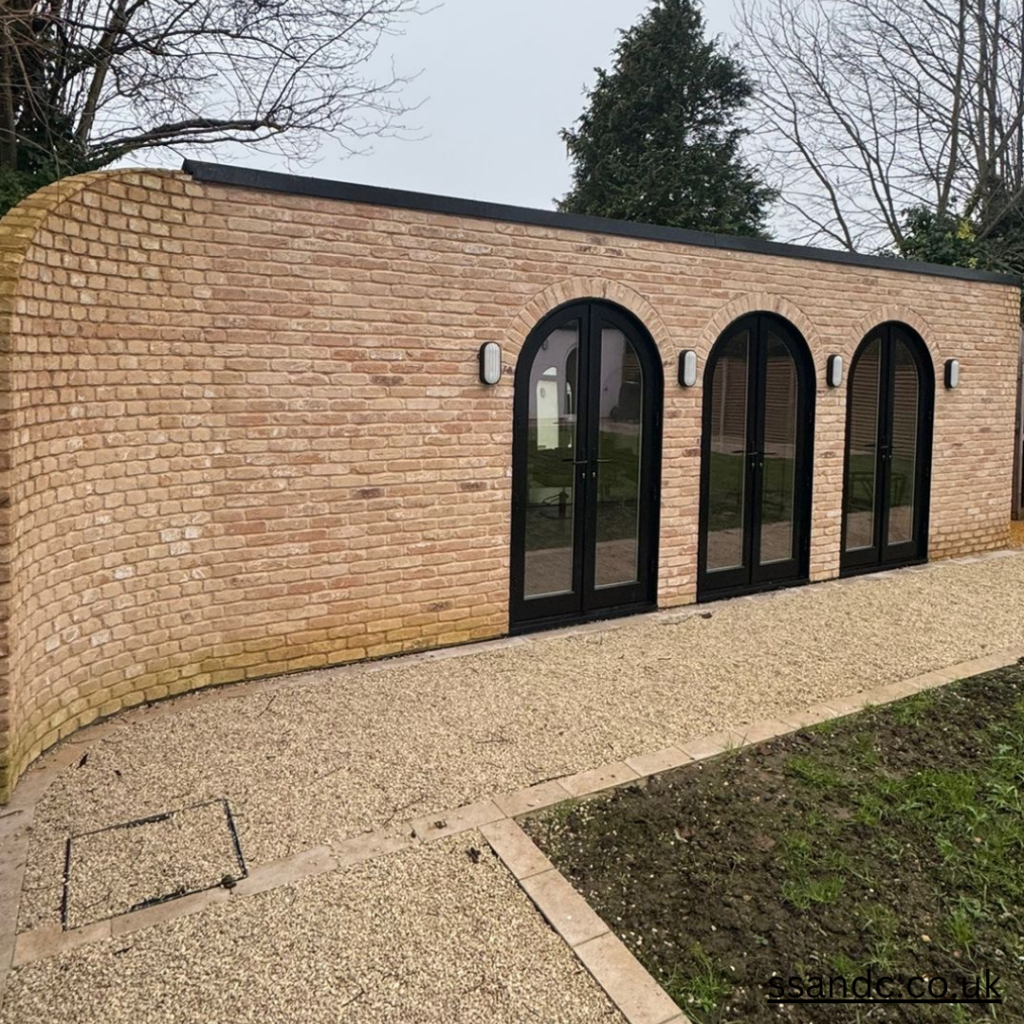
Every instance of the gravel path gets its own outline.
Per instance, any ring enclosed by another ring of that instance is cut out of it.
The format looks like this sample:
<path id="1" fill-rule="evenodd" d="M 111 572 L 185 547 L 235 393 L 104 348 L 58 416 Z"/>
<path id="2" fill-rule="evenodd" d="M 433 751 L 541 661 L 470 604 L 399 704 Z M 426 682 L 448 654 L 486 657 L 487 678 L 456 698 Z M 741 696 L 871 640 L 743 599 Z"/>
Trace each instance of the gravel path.
<path id="1" fill-rule="evenodd" d="M 238 696 L 226 691 L 132 717 L 110 735 L 91 744 L 86 765 L 65 769 L 38 806 L 19 928 L 58 920 L 64 836 L 225 796 L 232 803 L 246 860 L 255 865 L 403 820 L 678 742 L 1011 647 L 1024 647 L 1024 552 L 835 582 L 619 622 L 575 635 L 550 635 L 461 656 L 322 672 Z"/>
<path id="2" fill-rule="evenodd" d="M 45 1022 L 72 1024 L 206 1024 L 215 1022 L 395 1024 L 537 1024 L 623 1024 L 623 1019 L 557 935 L 548 928 L 478 833 L 469 833 L 278 889 L 15 969 L 0 1014 L 2 1024 Z M 483 851 L 475 863 L 466 853 L 470 847 Z"/>

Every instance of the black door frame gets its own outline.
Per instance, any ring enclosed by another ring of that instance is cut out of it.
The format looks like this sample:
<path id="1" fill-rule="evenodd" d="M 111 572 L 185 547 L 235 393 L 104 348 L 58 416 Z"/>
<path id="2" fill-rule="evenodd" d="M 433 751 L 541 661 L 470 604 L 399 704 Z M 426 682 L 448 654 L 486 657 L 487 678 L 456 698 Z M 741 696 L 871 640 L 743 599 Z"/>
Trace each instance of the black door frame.
<path id="1" fill-rule="evenodd" d="M 927 562 L 935 393 L 935 372 L 927 345 L 916 331 L 901 322 L 890 321 L 881 324 L 867 333 L 860 343 L 851 362 L 847 385 L 847 404 L 840 559 L 840 575 L 847 576 Z M 849 471 L 853 385 L 857 365 L 868 345 L 876 337 L 880 338 L 879 396 L 875 437 L 876 464 L 875 473 L 874 545 L 846 553 L 847 526 L 846 512 L 850 482 Z M 918 391 L 917 454 L 915 470 L 915 500 L 912 541 L 888 545 L 889 490 L 895 394 L 894 350 L 897 339 L 902 340 L 912 355 L 918 371 Z"/>
<path id="2" fill-rule="evenodd" d="M 697 600 L 701 602 L 800 584 L 809 579 L 816 377 L 812 356 L 804 338 L 794 325 L 777 314 L 754 312 L 737 319 L 720 334 L 710 352 L 704 369 L 699 512 Z M 707 559 L 714 373 L 726 341 L 737 332 L 749 329 L 751 333 L 747 381 L 745 494 L 750 496 L 745 505 L 749 512 L 744 518 L 743 565 L 736 569 L 708 572 Z M 795 558 L 759 566 L 764 458 L 767 333 L 772 327 L 783 339 L 793 357 L 797 375 L 796 440 L 793 519 Z"/>
<path id="3" fill-rule="evenodd" d="M 624 308 L 601 299 L 582 299 L 565 304 L 549 312 L 531 331 L 518 356 L 514 381 L 511 539 L 509 620 L 512 633 L 635 613 L 656 607 L 664 376 L 657 345 L 643 324 Z M 572 592 L 528 599 L 524 596 L 526 509 L 528 495 L 529 383 L 533 362 L 542 344 L 554 330 L 573 320 L 580 320 L 580 339 L 577 350 L 576 444 L 575 465 L 574 535 L 582 538 L 573 547 Z M 597 476 L 597 428 L 601 406 L 592 399 L 600 393 L 600 331 L 606 325 L 620 330 L 632 344 L 642 369 L 640 503 L 638 531 L 638 583 L 597 588 L 594 583 L 597 505 L 593 498 Z"/>

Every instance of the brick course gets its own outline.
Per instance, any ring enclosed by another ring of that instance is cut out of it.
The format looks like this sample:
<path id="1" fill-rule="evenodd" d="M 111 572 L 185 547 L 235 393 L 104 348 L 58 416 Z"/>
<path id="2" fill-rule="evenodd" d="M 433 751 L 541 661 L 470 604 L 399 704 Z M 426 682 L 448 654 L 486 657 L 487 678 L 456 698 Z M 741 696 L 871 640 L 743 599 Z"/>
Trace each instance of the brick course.
<path id="1" fill-rule="evenodd" d="M 694 347 L 703 361 L 721 330 L 742 313 L 769 309 L 790 319 L 810 345 L 818 378 L 811 561 L 814 581 L 838 574 L 846 391 L 824 387 L 825 359 L 836 352 L 848 363 L 865 332 L 885 319 L 909 323 L 928 343 L 940 383 L 945 358 L 961 359 L 964 381 L 956 392 L 937 387 L 930 540 L 931 558 L 988 550 L 1008 542 L 1019 291 L 1009 286 L 198 183 L 182 173 L 119 171 L 70 178 L 25 200 L 0 225 L 0 620 L 0 802 L 26 764 L 60 738 L 101 715 L 199 687 L 500 635 L 507 630 L 513 366 L 519 349 L 536 321 L 572 298 L 604 297 L 631 310 L 650 329 L 666 365 L 659 605 L 694 601 L 702 389 L 675 386 L 677 353 Z M 477 383 L 476 350 L 490 340 L 501 342 L 506 367 L 498 387 Z"/>

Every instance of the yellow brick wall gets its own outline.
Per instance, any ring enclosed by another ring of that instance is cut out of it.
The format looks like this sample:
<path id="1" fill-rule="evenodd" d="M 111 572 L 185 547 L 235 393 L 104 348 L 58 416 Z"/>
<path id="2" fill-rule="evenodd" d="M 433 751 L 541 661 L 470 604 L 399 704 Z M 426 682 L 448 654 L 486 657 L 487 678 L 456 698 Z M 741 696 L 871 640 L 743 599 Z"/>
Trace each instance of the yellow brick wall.
<path id="1" fill-rule="evenodd" d="M 3 344 L 0 474 L 8 500 L 0 504 L 0 599 L 8 609 L 0 694 L 0 795 L 30 760 L 73 729 L 122 707 L 209 685 L 503 634 L 507 630 L 512 378 L 517 351 L 538 319 L 569 298 L 606 297 L 632 310 L 652 332 L 666 365 L 659 605 L 670 606 L 694 600 L 702 389 L 675 386 L 677 353 L 695 347 L 702 361 L 727 323 L 750 310 L 774 310 L 791 320 L 809 342 L 818 374 L 811 576 L 818 581 L 838 574 L 846 391 L 823 385 L 825 358 L 835 352 L 849 360 L 867 329 L 888 318 L 908 322 L 929 344 L 939 382 L 945 358 L 961 359 L 964 383 L 953 393 L 937 388 L 930 555 L 941 557 L 1002 546 L 1008 535 L 1018 296 L 1005 286 L 200 184 L 181 174 L 124 171 L 72 179 L 36 195 L 0 224 L 0 328 Z M 497 388 L 478 384 L 476 351 L 491 339 L 502 344 L 506 371 Z"/>

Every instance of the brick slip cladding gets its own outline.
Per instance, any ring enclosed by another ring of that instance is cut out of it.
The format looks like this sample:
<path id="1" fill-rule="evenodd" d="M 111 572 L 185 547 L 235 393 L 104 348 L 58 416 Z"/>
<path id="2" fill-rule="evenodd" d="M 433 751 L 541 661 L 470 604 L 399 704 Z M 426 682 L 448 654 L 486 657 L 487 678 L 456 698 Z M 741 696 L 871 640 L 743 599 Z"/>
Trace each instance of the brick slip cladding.
<path id="1" fill-rule="evenodd" d="M 811 574 L 816 581 L 838 573 L 846 390 L 824 387 L 824 362 L 831 352 L 850 358 L 865 332 L 881 320 L 900 319 L 921 333 L 935 360 L 961 359 L 964 383 L 954 392 L 937 389 L 930 554 L 941 557 L 995 548 L 1007 542 L 1018 324 L 1018 290 L 992 284 L 205 184 L 178 173 L 119 171 L 69 179 L 32 196 L 0 224 L 0 325 L 3 334 L 0 535 L 0 596 L 6 621 L 0 689 L 0 800 L 33 757 L 81 725 L 122 708 L 204 686 L 499 635 L 507 630 L 513 365 L 526 334 L 549 309 L 575 297 L 606 297 L 633 311 L 653 333 L 666 365 L 659 603 L 665 607 L 694 600 L 702 389 L 675 386 L 677 353 L 695 347 L 702 360 L 729 321 L 750 310 L 774 310 L 790 319 L 809 342 L 818 374 Z M 499 386 L 478 384 L 476 349 L 500 341 L 507 367 Z"/>

